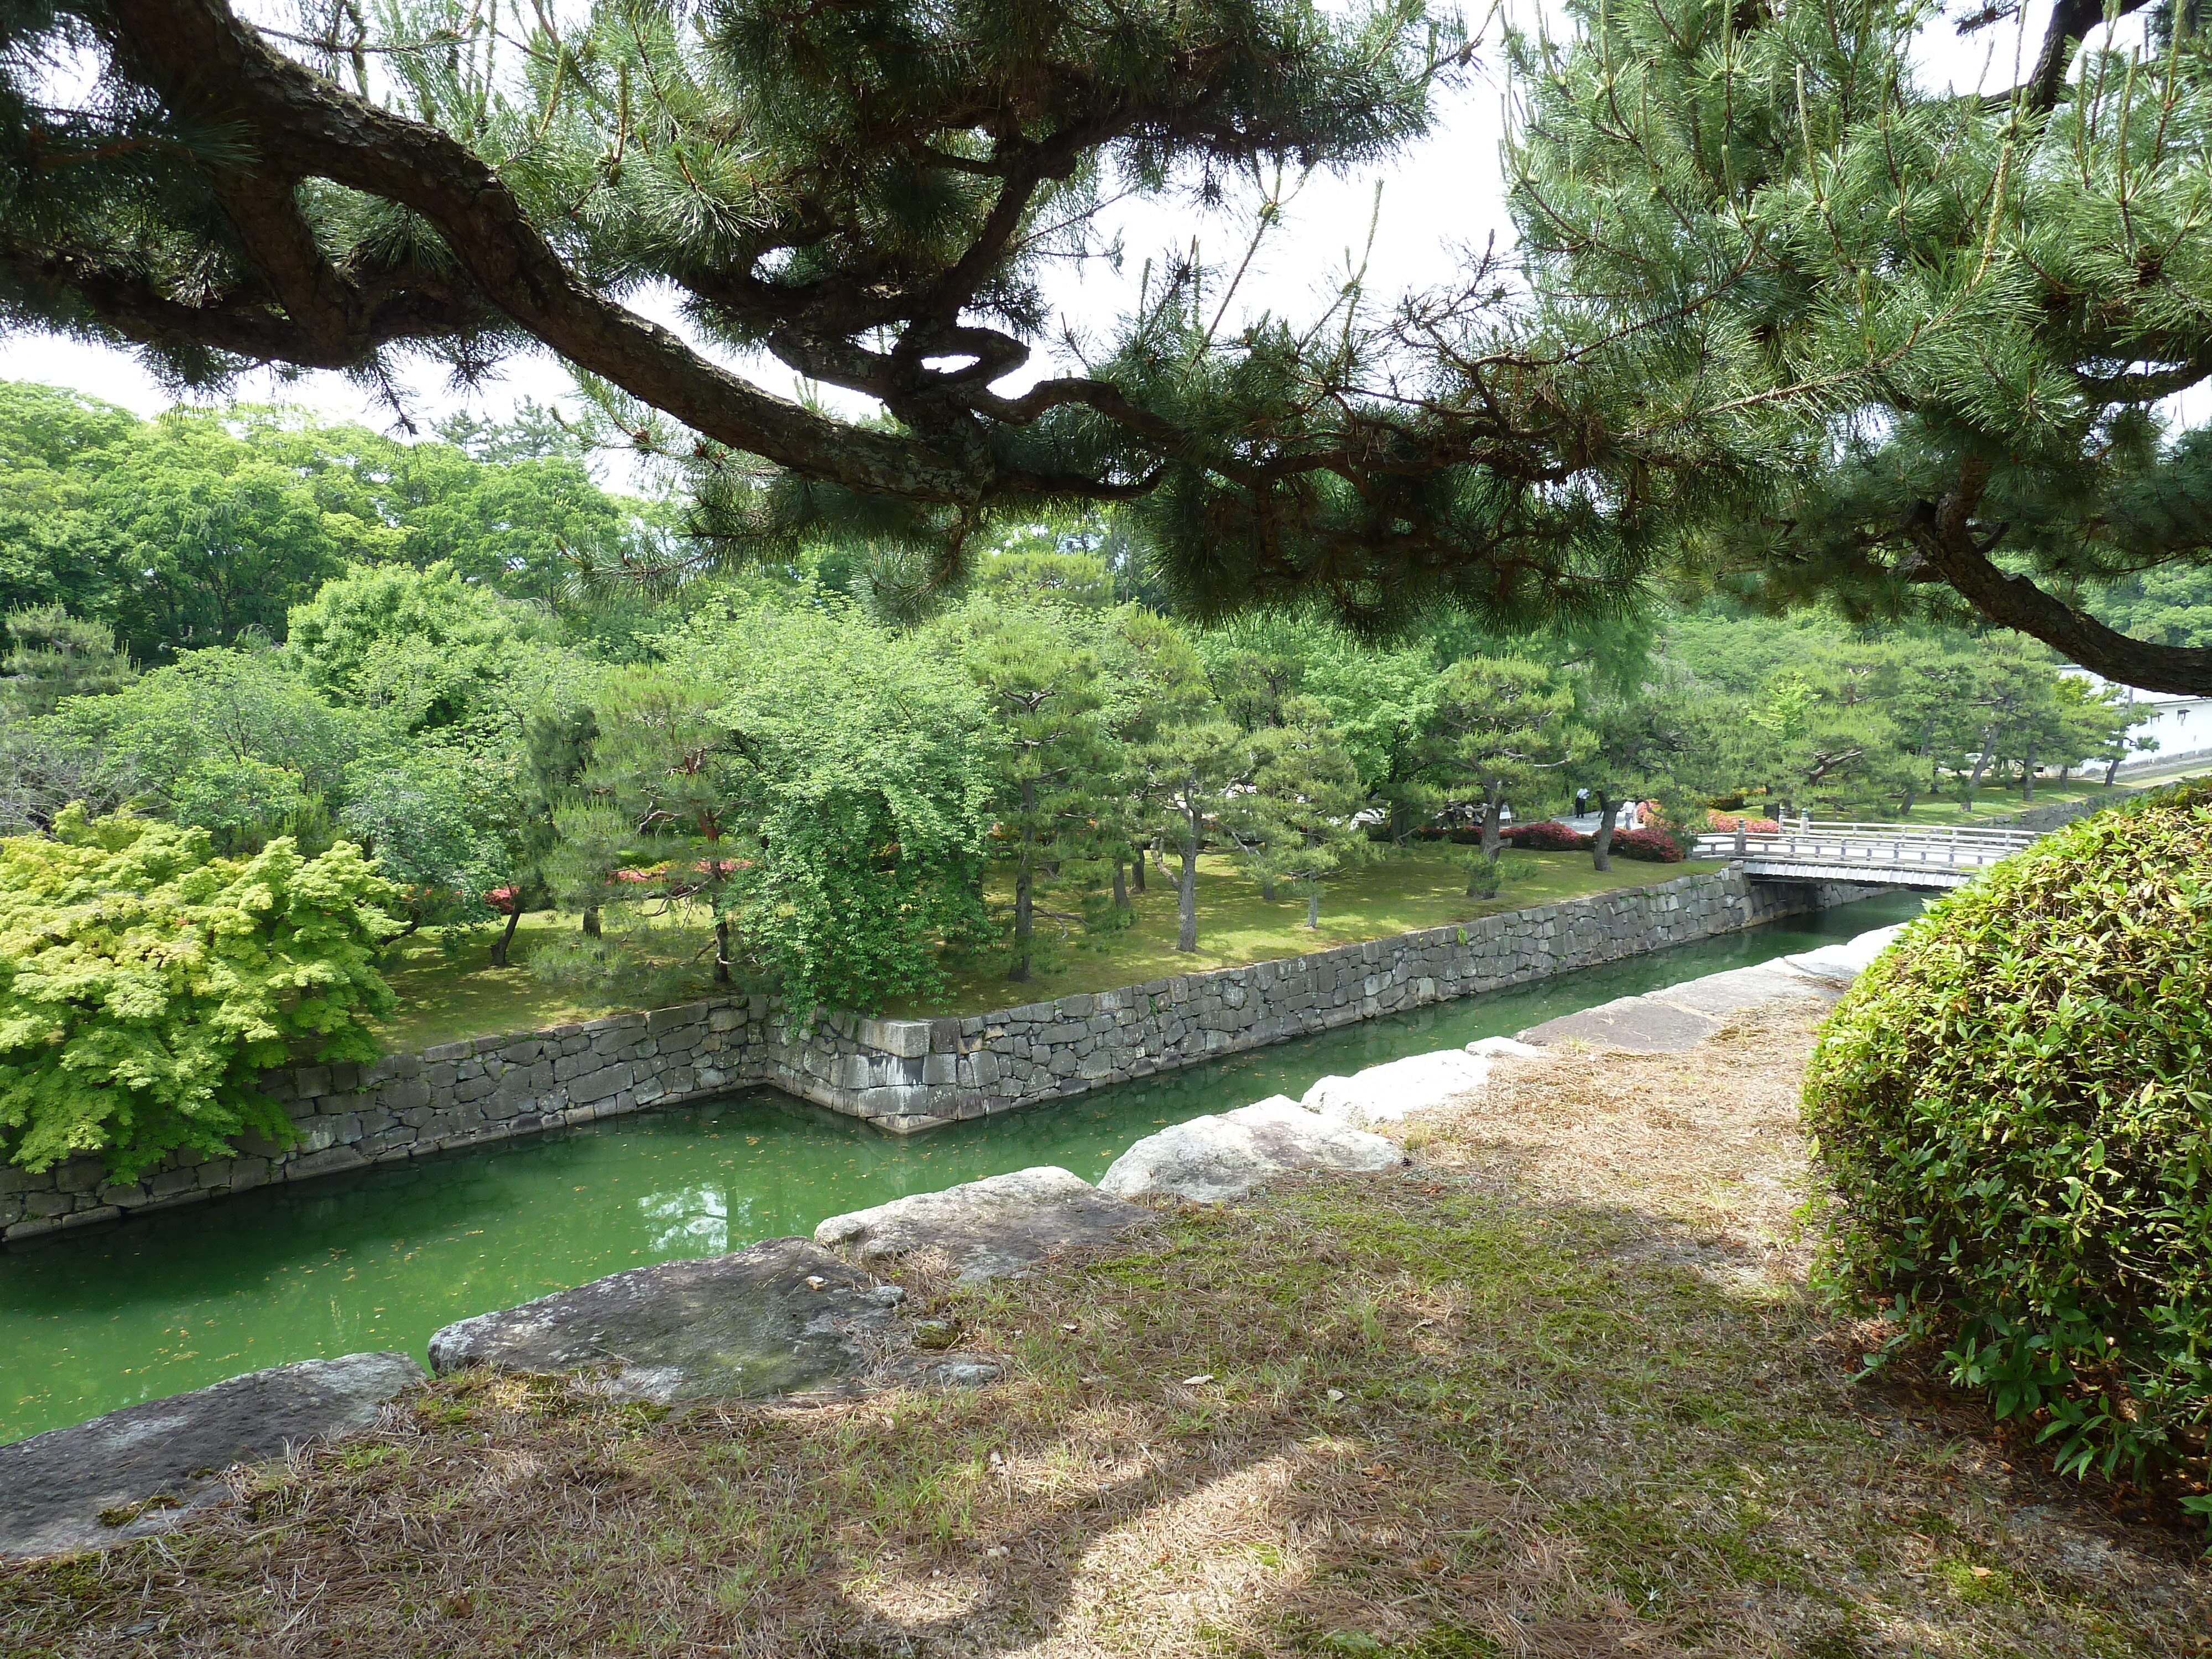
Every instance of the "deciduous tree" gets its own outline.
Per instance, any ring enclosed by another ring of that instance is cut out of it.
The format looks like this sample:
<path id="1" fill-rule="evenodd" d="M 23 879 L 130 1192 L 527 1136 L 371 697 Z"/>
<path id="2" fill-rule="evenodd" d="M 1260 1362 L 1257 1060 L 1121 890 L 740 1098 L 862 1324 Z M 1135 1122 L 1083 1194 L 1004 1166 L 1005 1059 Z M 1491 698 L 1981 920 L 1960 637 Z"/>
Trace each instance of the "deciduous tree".
<path id="1" fill-rule="evenodd" d="M 347 842 L 307 859 L 288 838 L 277 838 L 247 860 L 220 858 L 207 831 L 122 816 L 94 819 L 72 807 L 58 817 L 51 834 L 0 840 L 0 1146 L 10 1162 L 38 1170 L 78 1154 L 98 1154 L 118 1177 L 131 1179 L 179 1146 L 225 1157 L 241 1132 L 289 1141 L 294 1132 L 283 1108 L 260 1091 L 259 1074 L 303 1050 L 320 1062 L 373 1060 L 381 1050 L 365 1022 L 394 1002 L 373 964 L 379 940 L 391 931 L 390 888 Z"/>

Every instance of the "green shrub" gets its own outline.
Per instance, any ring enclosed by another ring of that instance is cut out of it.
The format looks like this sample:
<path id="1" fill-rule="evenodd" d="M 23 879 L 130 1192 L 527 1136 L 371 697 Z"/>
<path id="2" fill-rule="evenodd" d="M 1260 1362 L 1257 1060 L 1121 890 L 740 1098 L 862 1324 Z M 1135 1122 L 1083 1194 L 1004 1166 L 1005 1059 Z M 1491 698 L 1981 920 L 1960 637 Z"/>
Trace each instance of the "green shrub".
<path id="1" fill-rule="evenodd" d="M 289 1141 L 289 1118 L 258 1089 L 258 1073 L 307 1048 L 318 1062 L 374 1059 L 380 1051 L 362 1016 L 389 1010 L 396 1000 L 371 963 L 379 939 L 393 929 L 383 908 L 392 890 L 349 843 L 308 860 L 283 837 L 248 860 L 215 857 L 208 830 L 118 816 L 90 821 L 74 805 L 57 816 L 53 836 L 0 839 L 0 1157 L 35 1170 L 79 1153 L 100 1152 L 114 1174 L 129 1180 L 179 1146 L 223 1156 L 229 1137 L 247 1130 Z"/>
<path id="2" fill-rule="evenodd" d="M 1893 1348 L 1937 1339 L 1951 1382 L 1986 1394 L 1998 1416 L 2034 1419 L 2066 1472 L 2203 1468 L 2212 1407 L 2212 805 L 2185 797 L 2076 822 L 1932 907 L 1863 975 L 1827 1023 L 1808 1071 L 1805 1107 L 1832 1202 L 1823 1274 L 1863 1310 L 1881 1310 L 1894 1319 Z"/>

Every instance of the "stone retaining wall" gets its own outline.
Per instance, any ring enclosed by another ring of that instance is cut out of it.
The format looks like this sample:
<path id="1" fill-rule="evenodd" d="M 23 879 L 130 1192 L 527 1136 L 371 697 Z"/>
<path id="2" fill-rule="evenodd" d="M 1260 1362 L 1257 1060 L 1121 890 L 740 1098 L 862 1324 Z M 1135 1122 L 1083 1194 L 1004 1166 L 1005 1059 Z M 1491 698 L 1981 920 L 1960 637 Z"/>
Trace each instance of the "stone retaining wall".
<path id="1" fill-rule="evenodd" d="M 387 1056 L 371 1066 L 308 1066 L 268 1075 L 264 1085 L 287 1104 L 300 1136 L 289 1148 L 248 1136 L 234 1158 L 181 1152 L 140 1182 L 112 1183 L 91 1158 L 38 1175 L 0 1165 L 0 1237 L 11 1243 L 246 1189 L 463 1147 L 762 1083 L 902 1133 L 1027 1105 L 1435 1001 L 1474 994 L 1861 898 L 1881 889 L 1841 884 L 1753 883 L 1734 866 L 1284 960 L 1170 978 L 963 1018 L 903 1021 L 830 1014 L 810 1033 L 792 1032 L 781 1009 L 763 997 L 728 999 Z"/>

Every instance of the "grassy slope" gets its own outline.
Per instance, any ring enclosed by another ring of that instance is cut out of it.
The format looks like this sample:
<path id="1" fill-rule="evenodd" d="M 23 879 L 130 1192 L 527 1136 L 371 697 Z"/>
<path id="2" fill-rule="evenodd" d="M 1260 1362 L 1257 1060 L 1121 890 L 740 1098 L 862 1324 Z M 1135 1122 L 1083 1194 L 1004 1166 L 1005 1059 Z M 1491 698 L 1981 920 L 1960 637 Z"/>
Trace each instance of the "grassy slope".
<path id="1" fill-rule="evenodd" d="M 2100 772 L 2086 781 L 2077 778 L 2063 784 L 2050 780 L 2038 780 L 2033 802 L 2022 802 L 2017 781 L 2008 787 L 1984 787 L 1975 796 L 1973 812 L 1966 813 L 1954 792 L 1938 799 L 1917 800 L 1908 819 L 1898 820 L 1893 809 L 1876 815 L 1883 820 L 1936 824 L 1971 824 L 1992 823 L 2036 807 L 2067 803 L 2108 793 Z M 2124 782 L 2114 787 L 2122 790 L 2129 787 Z"/>
<path id="2" fill-rule="evenodd" d="M 243 1478 L 247 1503 L 112 1555 L 0 1571 L 0 1650 L 28 1656 L 234 1652 L 1046 1655 L 1729 1656 L 2201 1656 L 2212 1620 L 2212 1576 L 2191 1535 L 2120 1518 L 1956 1401 L 1905 1385 L 1853 1383 L 1858 1334 L 1829 1329 L 1802 1291 L 1802 1255 L 1789 1222 L 1803 1160 L 1793 1103 L 1808 1029 L 1789 1016 L 1674 1056 L 1564 1055 L 1515 1070 L 1480 1103 L 1405 1133 L 1422 1164 L 1405 1178 L 1310 1181 L 1223 1211 L 1171 1212 L 1121 1250 L 984 1294 L 955 1294 L 910 1271 L 910 1309 L 959 1321 L 962 1345 L 1007 1355 L 1007 1380 L 974 1393 L 894 1394 L 810 1409 L 733 1406 L 681 1414 L 610 1404 L 582 1385 L 473 1375 L 441 1382 L 372 1436 Z"/>
<path id="3" fill-rule="evenodd" d="M 1194 956 L 1176 952 L 1176 896 L 1157 876 L 1149 892 L 1133 896 L 1137 925 L 1110 934 L 1086 936 L 1076 927 L 1063 941 L 1056 922 L 1039 921 L 1051 961 L 1026 985 L 1005 981 L 1003 959 L 960 964 L 946 996 L 890 1008 L 898 1015 L 974 1012 L 1188 972 L 1289 956 L 1717 867 L 1710 864 L 1662 866 L 1617 860 L 1611 875 L 1597 874 L 1583 854 L 1506 854 L 1507 884 L 1493 901 L 1468 899 L 1459 847 L 1418 847 L 1366 866 L 1327 892 L 1318 933 L 1305 929 L 1304 900 L 1288 894 L 1270 903 L 1223 858 L 1201 858 L 1199 887 L 1200 949 Z M 535 943 L 576 927 L 575 918 L 535 914 L 523 919 L 508 969 L 483 967 L 489 935 L 479 932 L 451 954 L 434 939 L 407 942 L 387 978 L 404 1000 L 400 1010 L 379 1029 L 393 1049 L 416 1049 L 465 1037 L 538 1029 L 607 1013 L 629 1005 L 585 1000 L 535 980 L 525 964 Z"/>

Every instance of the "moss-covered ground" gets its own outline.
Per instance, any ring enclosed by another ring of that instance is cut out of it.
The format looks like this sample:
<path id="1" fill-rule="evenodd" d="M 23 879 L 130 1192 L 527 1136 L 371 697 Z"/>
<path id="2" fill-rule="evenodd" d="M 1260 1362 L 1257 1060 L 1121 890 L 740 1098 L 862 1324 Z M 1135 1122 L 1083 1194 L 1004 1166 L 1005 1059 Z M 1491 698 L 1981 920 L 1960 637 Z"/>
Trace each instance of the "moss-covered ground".
<path id="1" fill-rule="evenodd" d="M 1198 885 L 1199 949 L 1193 954 L 1176 951 L 1176 907 L 1171 882 L 1154 872 L 1145 892 L 1132 895 L 1133 925 L 1109 931 L 1088 932 L 1073 915 L 1073 902 L 1048 896 L 1046 908 L 1069 909 L 1071 919 L 1042 917 L 1036 972 L 1024 984 L 1007 981 L 1005 954 L 994 951 L 947 963 L 950 984 L 943 995 L 897 1004 L 885 1012 L 903 1016 L 976 1012 L 1156 978 L 1285 957 L 1718 867 L 1709 863 L 1665 866 L 1616 859 L 1611 873 L 1595 872 L 1587 853 L 1505 853 L 1506 884 L 1492 900 L 1468 898 L 1463 848 L 1445 843 L 1398 849 L 1328 885 L 1317 932 L 1305 928 L 1305 900 L 1286 890 L 1270 901 L 1224 857 L 1202 856 Z M 577 918 L 542 912 L 524 917 L 505 969 L 487 965 L 491 930 L 477 928 L 450 940 L 433 932 L 401 943 L 391 952 L 386 975 L 403 1001 L 378 1032 L 394 1050 L 416 1049 L 465 1037 L 533 1030 L 624 1010 L 635 1003 L 545 984 L 531 973 L 528 958 L 539 944 L 578 927 Z M 708 937 L 703 921 L 695 928 L 667 930 L 666 957 L 698 951 Z M 998 903 L 1011 900 L 1003 872 L 996 872 L 988 896 Z M 704 995 L 709 988 L 702 965 L 687 993 Z"/>
<path id="2" fill-rule="evenodd" d="M 1126 1245 L 991 1291 L 951 1293 L 921 1266 L 908 1274 L 911 1310 L 957 1321 L 962 1346 L 1006 1356 L 1006 1379 L 973 1392 L 668 1412 L 610 1403 L 584 1382 L 464 1376 L 393 1410 L 380 1431 L 237 1478 L 242 1501 L 153 1542 L 0 1573 L 0 1651 L 94 1659 L 127 1654 L 947 1656 L 1804 1656 L 2203 1655 L 2212 1642 L 2212 1580 L 2193 1536 L 2127 1492 L 2061 1484 L 1964 1402 L 1911 1383 L 1855 1382 L 1859 1342 L 1807 1299 L 1792 1221 L 1803 1159 L 1793 1107 L 1807 1021 L 1735 1028 L 1681 1057 L 1571 1054 L 1515 1068 L 1482 1099 L 1405 1129 L 1417 1166 L 1401 1177 L 1307 1181 L 1222 1211 L 1168 1211 Z"/>

